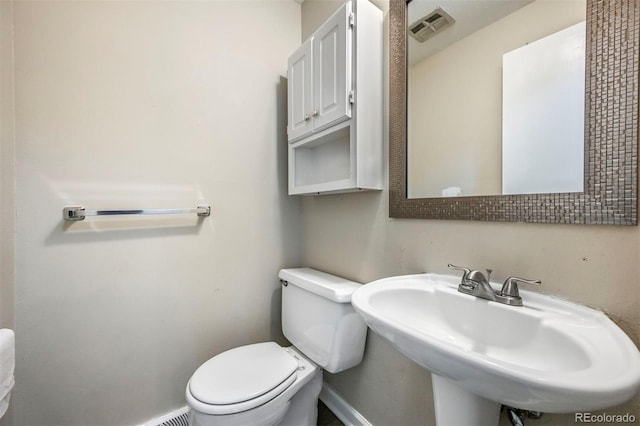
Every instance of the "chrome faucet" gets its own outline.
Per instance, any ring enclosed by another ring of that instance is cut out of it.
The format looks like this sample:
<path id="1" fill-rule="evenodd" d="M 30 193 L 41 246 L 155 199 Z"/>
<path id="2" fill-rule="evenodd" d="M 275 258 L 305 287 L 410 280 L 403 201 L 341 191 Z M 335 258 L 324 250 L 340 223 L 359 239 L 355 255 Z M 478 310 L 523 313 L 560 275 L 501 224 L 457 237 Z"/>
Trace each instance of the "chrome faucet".
<path id="1" fill-rule="evenodd" d="M 461 282 L 458 287 L 458 291 L 467 294 L 486 299 L 496 301 L 495 293 L 491 287 L 489 281 L 492 270 L 490 269 L 486 269 L 487 276 L 482 272 L 478 270 L 470 270 L 469 268 L 448 264 L 448 267 L 452 269 L 463 271 L 464 273 L 461 279 Z"/>
<path id="2" fill-rule="evenodd" d="M 476 270 L 471 271 L 468 277 L 469 280 L 476 283 L 470 295 L 489 300 L 496 301 L 496 296 L 495 292 L 489 283 L 489 278 L 492 270 L 487 269 L 487 276 L 486 278 L 482 271 Z"/>
<path id="3" fill-rule="evenodd" d="M 458 287 L 459 292 L 488 300 L 513 306 L 523 306 L 522 299 L 519 294 L 517 283 L 521 283 L 537 285 L 541 284 L 541 280 L 529 280 L 516 277 L 509 277 L 504 283 L 500 291 L 494 291 L 490 284 L 490 277 L 493 269 L 486 269 L 486 276 L 481 270 L 471 270 L 468 268 L 448 264 L 449 268 L 465 272 Z"/>

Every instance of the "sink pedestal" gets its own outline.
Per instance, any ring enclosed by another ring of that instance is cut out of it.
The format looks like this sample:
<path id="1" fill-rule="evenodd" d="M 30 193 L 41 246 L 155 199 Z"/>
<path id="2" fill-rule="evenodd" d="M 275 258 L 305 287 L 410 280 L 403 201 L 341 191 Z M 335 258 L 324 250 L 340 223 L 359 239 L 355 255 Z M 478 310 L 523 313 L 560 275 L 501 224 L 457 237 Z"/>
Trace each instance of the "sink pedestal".
<path id="1" fill-rule="evenodd" d="M 432 373 L 432 380 L 436 421 L 437 426 L 456 426 L 460 425 L 473 426 L 494 426 L 498 425 L 501 404 L 479 396 L 468 391 L 448 379 Z"/>

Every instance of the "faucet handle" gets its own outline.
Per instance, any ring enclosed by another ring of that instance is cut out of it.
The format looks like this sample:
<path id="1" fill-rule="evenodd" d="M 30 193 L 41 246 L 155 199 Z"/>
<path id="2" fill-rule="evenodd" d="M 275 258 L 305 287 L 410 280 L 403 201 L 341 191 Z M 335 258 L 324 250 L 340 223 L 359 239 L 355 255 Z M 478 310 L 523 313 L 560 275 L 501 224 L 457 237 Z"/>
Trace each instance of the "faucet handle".
<path id="1" fill-rule="evenodd" d="M 461 281 L 457 289 L 462 292 L 467 294 L 471 294 L 472 289 L 473 290 L 474 286 L 469 280 L 469 276 L 471 272 L 469 268 L 457 266 L 452 264 L 448 264 L 448 267 L 455 270 L 464 271 L 462 278 L 461 276 Z"/>
<path id="2" fill-rule="evenodd" d="M 531 280 L 515 277 L 509 277 L 505 281 L 499 295 L 517 298 L 519 297 L 519 291 L 517 283 L 521 283 L 535 285 L 540 285 L 543 283 L 539 280 Z"/>
<path id="3" fill-rule="evenodd" d="M 457 270 L 465 272 L 464 273 L 462 277 L 462 283 L 463 283 L 467 280 L 468 276 L 471 271 L 469 268 L 465 267 L 457 266 L 452 264 L 448 264 L 447 266 L 452 269 Z"/>

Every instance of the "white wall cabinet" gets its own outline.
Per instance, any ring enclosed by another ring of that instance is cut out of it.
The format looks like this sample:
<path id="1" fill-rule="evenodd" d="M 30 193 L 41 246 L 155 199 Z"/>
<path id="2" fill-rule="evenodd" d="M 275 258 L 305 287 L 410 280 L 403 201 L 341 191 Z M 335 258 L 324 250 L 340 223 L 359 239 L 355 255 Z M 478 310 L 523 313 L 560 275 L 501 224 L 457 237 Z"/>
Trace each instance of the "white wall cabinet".
<path id="1" fill-rule="evenodd" d="M 288 118 L 289 164 L 289 194 L 317 194 L 382 189 L 383 146 L 382 129 L 382 92 L 383 88 L 382 71 L 382 12 L 367 0 L 349 0 L 338 10 L 298 49 L 290 57 L 288 63 Z"/>

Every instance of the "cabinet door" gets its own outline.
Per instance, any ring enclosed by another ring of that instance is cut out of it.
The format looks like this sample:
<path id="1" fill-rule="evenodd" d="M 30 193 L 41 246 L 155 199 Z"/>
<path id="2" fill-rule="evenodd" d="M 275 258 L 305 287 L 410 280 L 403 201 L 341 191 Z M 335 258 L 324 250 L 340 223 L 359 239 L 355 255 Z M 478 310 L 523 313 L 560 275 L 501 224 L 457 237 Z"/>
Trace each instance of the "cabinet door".
<path id="1" fill-rule="evenodd" d="M 349 17 L 351 10 L 351 2 L 347 2 L 326 22 L 314 33 L 313 42 L 313 71 L 314 75 L 313 92 L 314 97 L 312 115 L 314 119 L 314 129 L 318 130 L 347 119 L 351 117 L 351 106 L 348 93 L 351 89 L 351 68 L 352 32 L 349 23 Z"/>
<path id="2" fill-rule="evenodd" d="M 294 54 L 289 57 L 287 74 L 288 80 L 288 138 L 290 142 L 311 133 L 313 129 L 312 119 L 311 115 L 313 106 L 312 101 L 312 74 L 313 70 L 312 63 L 312 43 L 313 37 L 304 43 Z"/>

